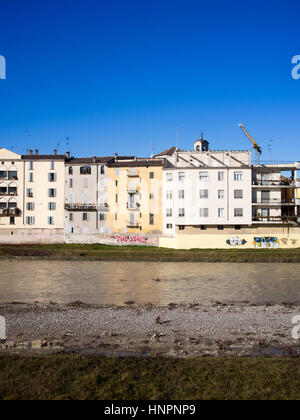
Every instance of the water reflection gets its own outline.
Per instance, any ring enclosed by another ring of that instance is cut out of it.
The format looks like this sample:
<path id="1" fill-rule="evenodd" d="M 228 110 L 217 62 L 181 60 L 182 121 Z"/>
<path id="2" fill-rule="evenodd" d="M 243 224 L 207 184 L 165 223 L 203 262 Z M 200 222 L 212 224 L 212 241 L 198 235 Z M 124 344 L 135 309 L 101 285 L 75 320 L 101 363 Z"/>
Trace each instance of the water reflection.
<path id="1" fill-rule="evenodd" d="M 188 303 L 195 302 L 205 304 L 212 300 L 227 301 L 248 301 L 255 303 L 270 301 L 278 303 L 300 301 L 300 264 L 207 263 L 106 262 L 43 261 L 2 261 L 0 283 L 0 303 L 16 301 L 32 303 L 36 301 L 43 302 L 53 301 L 59 303 L 66 303 L 78 300 L 89 303 L 122 305 L 129 300 L 142 304 L 149 303 L 165 305 L 171 302 L 178 303 Z"/>

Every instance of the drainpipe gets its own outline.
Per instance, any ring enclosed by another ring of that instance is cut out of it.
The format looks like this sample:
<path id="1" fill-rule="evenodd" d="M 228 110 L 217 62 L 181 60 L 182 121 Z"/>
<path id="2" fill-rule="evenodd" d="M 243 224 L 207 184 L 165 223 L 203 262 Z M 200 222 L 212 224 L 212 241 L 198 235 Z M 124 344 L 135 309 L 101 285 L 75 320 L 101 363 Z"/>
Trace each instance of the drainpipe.
<path id="1" fill-rule="evenodd" d="M 230 208 L 229 201 L 230 197 L 229 192 L 229 168 L 227 168 L 227 221 L 229 221 L 229 215 L 230 217 L 229 212 Z"/>
<path id="2" fill-rule="evenodd" d="M 99 218 L 98 209 L 98 205 L 99 189 L 99 174 L 98 170 L 99 168 L 97 163 L 96 165 L 96 169 L 97 173 L 96 178 L 96 229 L 98 232 L 99 224 L 98 220 Z"/>

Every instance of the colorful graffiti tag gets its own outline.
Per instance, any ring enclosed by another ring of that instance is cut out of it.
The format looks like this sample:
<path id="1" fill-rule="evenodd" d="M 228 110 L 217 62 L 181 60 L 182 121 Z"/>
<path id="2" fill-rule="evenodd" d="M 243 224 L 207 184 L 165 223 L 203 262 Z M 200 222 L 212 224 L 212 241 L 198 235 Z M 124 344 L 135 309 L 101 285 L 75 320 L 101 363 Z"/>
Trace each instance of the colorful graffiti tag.
<path id="1" fill-rule="evenodd" d="M 241 239 L 238 237 L 233 237 L 229 238 L 226 242 L 228 245 L 233 246 L 241 246 L 246 244 L 247 242 L 246 240 L 242 239 Z"/>
<path id="2" fill-rule="evenodd" d="M 280 243 L 277 237 L 270 237 L 266 236 L 264 237 L 255 237 L 253 243 L 255 248 L 264 248 L 273 249 L 278 248 L 280 247 Z"/>
<path id="3" fill-rule="evenodd" d="M 146 236 L 142 235 L 141 236 L 137 235 L 115 235 L 115 241 L 120 244 L 122 243 L 122 244 L 126 243 L 127 244 L 146 244 L 148 240 L 148 239 Z"/>

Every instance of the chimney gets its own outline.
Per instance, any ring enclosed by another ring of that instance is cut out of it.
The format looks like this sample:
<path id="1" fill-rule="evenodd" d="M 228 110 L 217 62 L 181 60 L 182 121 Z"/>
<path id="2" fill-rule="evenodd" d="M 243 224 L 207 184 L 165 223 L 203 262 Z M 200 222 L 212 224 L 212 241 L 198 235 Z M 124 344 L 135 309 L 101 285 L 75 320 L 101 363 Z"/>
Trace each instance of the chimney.
<path id="1" fill-rule="evenodd" d="M 70 151 L 66 151 L 66 157 L 69 161 L 70 157 Z"/>
<path id="2" fill-rule="evenodd" d="M 29 150 L 30 157 L 31 156 L 33 155 L 33 150 Z"/>
<path id="3" fill-rule="evenodd" d="M 39 150 L 37 149 L 35 149 L 35 155 L 39 155 Z"/>
<path id="4" fill-rule="evenodd" d="M 57 149 L 54 149 L 54 156 L 57 156 Z"/>
<path id="5" fill-rule="evenodd" d="M 115 153 L 115 160 L 118 160 L 118 153 Z"/>

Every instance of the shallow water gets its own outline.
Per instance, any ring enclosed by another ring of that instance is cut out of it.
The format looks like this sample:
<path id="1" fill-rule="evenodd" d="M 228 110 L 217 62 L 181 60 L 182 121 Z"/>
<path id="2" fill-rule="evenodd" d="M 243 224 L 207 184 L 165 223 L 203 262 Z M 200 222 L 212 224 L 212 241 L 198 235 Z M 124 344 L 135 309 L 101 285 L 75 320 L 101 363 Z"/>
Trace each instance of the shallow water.
<path id="1" fill-rule="evenodd" d="M 0 302 L 23 302 L 28 303 L 52 301 L 58 303 L 66 303 L 77 301 L 96 304 L 123 305 L 127 301 L 132 301 L 138 304 L 152 303 L 159 305 L 166 305 L 172 302 L 177 303 L 193 303 L 208 304 L 212 301 L 233 302 L 248 301 L 252 303 L 274 302 L 276 303 L 300 301 L 300 264 L 260 263 L 216 263 L 110 262 L 38 261 L 11 261 L 1 260 L 0 287 Z"/>

